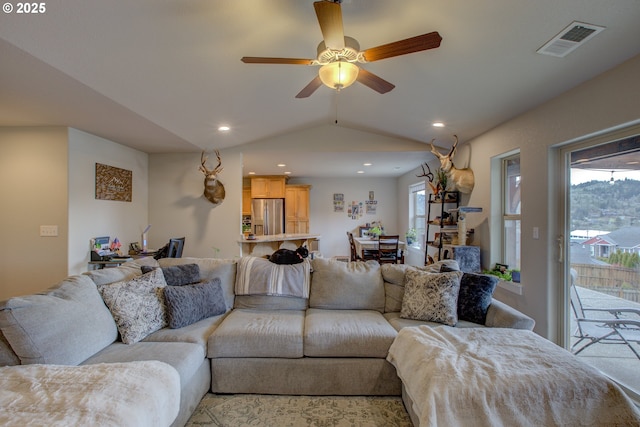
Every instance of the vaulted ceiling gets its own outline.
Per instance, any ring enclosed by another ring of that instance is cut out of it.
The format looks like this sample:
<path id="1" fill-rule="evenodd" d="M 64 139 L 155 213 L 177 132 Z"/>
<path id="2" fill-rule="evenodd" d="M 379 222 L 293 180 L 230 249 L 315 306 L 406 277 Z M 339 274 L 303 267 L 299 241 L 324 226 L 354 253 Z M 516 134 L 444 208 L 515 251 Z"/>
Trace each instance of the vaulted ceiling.
<path id="1" fill-rule="evenodd" d="M 0 18 L 0 126 L 49 125 L 71 126 L 150 153 L 209 150 L 230 147 L 329 125 L 379 135 L 420 147 L 435 137 L 439 146 L 449 147 L 454 133 L 464 142 L 576 86 L 640 53 L 640 3 L 636 0 L 545 0 L 529 1 L 495 0 L 486 1 L 416 0 L 343 0 L 342 7 L 345 34 L 357 39 L 363 49 L 438 30 L 443 39 L 439 48 L 360 65 L 397 86 L 392 91 L 382 95 L 359 83 L 338 92 L 322 86 L 306 100 L 294 96 L 317 75 L 318 66 L 245 64 L 239 60 L 244 56 L 315 58 L 317 44 L 323 39 L 311 0 L 240 0 L 236 1 L 172 0 L 102 1 L 69 0 L 46 2 L 44 14 L 1 13 Z M 563 58 L 537 54 L 537 50 L 575 20 L 606 29 Z M 406 148 L 399 159 L 390 150 L 374 153 L 382 162 L 402 160 L 409 171 L 424 159 L 407 164 Z M 223 124 L 232 127 L 226 134 L 216 130 Z M 446 123 L 444 128 L 431 127 L 436 120 Z M 245 164 L 253 159 L 247 154 Z"/>

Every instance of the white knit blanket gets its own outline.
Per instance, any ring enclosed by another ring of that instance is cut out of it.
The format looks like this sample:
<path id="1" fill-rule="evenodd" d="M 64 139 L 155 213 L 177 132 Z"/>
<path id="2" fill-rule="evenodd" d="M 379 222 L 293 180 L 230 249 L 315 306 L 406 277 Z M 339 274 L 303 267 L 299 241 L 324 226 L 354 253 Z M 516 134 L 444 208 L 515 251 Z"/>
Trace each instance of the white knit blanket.
<path id="1" fill-rule="evenodd" d="M 174 421 L 179 411 L 180 399 L 180 380 L 178 372 L 168 364 L 157 361 L 143 361 L 139 362 L 87 365 L 83 366 L 35 365 L 0 367 L 0 426 L 123 426 L 148 427 L 168 426 Z"/>
<path id="2" fill-rule="evenodd" d="M 302 263 L 290 265 L 279 265 L 271 262 L 264 258 L 254 257 L 242 257 L 238 263 L 235 286 L 235 295 L 262 295 L 285 296 L 305 298 L 309 298 L 310 284 L 310 262 L 306 258 Z"/>
<path id="3" fill-rule="evenodd" d="M 529 331 L 493 328 L 458 328 L 421 326 L 402 328 L 391 347 L 387 360 L 395 366 L 409 396 L 413 402 L 413 410 L 420 420 L 420 427 L 437 426 L 640 426 L 640 414 L 626 395 L 610 380 L 565 350 Z"/>

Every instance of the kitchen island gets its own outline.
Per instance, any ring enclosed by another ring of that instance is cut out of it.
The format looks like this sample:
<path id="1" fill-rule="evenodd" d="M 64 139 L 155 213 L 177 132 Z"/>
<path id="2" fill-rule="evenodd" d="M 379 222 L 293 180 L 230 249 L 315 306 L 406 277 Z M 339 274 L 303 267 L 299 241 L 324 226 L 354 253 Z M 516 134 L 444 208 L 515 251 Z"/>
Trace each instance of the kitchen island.
<path id="1" fill-rule="evenodd" d="M 253 239 L 242 238 L 238 242 L 241 247 L 241 252 L 242 256 L 250 255 L 257 256 L 271 255 L 275 251 L 281 248 L 284 248 L 293 250 L 305 243 L 310 252 L 318 249 L 318 242 L 321 236 L 316 234 L 288 234 L 265 235 L 257 236 Z"/>

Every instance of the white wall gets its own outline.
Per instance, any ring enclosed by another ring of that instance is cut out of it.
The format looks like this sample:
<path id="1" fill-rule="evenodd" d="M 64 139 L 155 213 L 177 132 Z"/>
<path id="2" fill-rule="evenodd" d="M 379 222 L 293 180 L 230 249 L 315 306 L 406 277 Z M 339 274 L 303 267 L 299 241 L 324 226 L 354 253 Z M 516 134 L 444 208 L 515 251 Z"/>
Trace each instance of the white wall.
<path id="1" fill-rule="evenodd" d="M 498 187 L 492 188 L 490 178 L 491 158 L 516 149 L 521 150 L 522 202 L 522 261 L 521 270 L 524 295 L 517 295 L 501 289 L 496 290 L 497 297 L 536 319 L 535 332 L 557 342 L 562 339 L 558 317 L 563 303 L 557 298 L 563 283 L 558 279 L 560 264 L 556 261 L 558 256 L 556 238 L 562 229 L 555 219 L 559 207 L 555 199 L 557 186 L 553 178 L 556 174 L 553 148 L 567 142 L 609 129 L 631 123 L 640 119 L 640 86 L 637 79 L 640 74 L 640 55 L 623 64 L 571 90 L 533 110 L 513 119 L 470 141 L 470 166 L 475 173 L 476 185 L 468 200 L 463 199 L 463 203 L 484 208 L 484 213 L 468 216 L 469 227 L 476 228 L 475 243 L 481 245 L 484 268 L 499 260 L 490 251 L 491 231 L 491 217 L 500 213 L 491 210 L 490 199 Z M 532 227 L 539 227 L 540 239 L 532 239 Z M 458 153 L 462 158 L 464 163 L 465 153 Z M 401 181 L 408 179 L 408 173 Z"/>
<path id="2" fill-rule="evenodd" d="M 242 171 L 242 157 L 239 151 L 235 149 L 220 150 L 223 170 L 219 177 L 226 189 L 226 197 L 222 204 L 215 206 L 203 197 L 204 183 L 204 175 L 199 169 L 201 152 L 170 154 L 151 154 L 149 158 L 149 221 L 152 225 L 149 235 L 150 248 L 158 248 L 165 244 L 173 237 L 186 237 L 183 257 L 207 257 L 230 258 L 239 256 L 240 248 L 238 241 L 241 235 Z"/>
<path id="3" fill-rule="evenodd" d="M 2 199 L 0 234 L 2 241 L 0 248 L 0 300 L 13 296 L 41 291 L 54 284 L 66 276 L 68 234 L 67 203 L 68 199 L 67 184 L 67 129 L 60 127 L 0 127 L 0 195 Z M 58 237 L 39 237 L 40 225 L 58 225 Z"/>
<path id="4" fill-rule="evenodd" d="M 312 186 L 310 193 L 310 233 L 321 235 L 319 250 L 324 258 L 329 258 L 335 256 L 349 256 L 350 252 L 346 232 L 350 231 L 357 235 L 358 227 L 374 221 L 382 221 L 386 234 L 399 234 L 403 237 L 406 230 L 398 228 L 398 195 L 395 178 L 358 178 L 303 178 L 290 180 L 289 184 L 308 184 Z M 364 202 L 369 199 L 369 191 L 373 191 L 377 202 L 376 214 L 364 214 L 356 219 L 347 216 L 348 205 L 353 201 Z M 333 197 L 334 193 L 344 194 L 345 212 L 334 212 L 333 203 Z"/>
<path id="5" fill-rule="evenodd" d="M 73 128 L 69 128 L 69 207 L 69 246 L 68 269 L 69 274 L 77 274 L 87 271 L 87 262 L 89 261 L 90 239 L 99 236 L 117 237 L 122 244 L 123 254 L 127 254 L 130 242 L 140 241 L 140 233 L 148 223 L 148 155 L 144 153 L 119 144 Z M 95 166 L 96 162 L 132 171 L 132 202 L 102 200 L 95 200 Z"/>

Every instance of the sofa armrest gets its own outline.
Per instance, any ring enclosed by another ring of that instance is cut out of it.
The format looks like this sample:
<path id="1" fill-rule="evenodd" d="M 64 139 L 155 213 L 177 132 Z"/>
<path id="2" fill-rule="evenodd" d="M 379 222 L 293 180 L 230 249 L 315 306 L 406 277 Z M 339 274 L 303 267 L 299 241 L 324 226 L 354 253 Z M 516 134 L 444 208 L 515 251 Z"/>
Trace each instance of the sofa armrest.
<path id="1" fill-rule="evenodd" d="M 519 329 L 533 330 L 535 324 L 535 320 L 504 303 L 493 298 L 492 301 L 488 309 L 485 324 L 486 327 L 495 327 Z"/>

